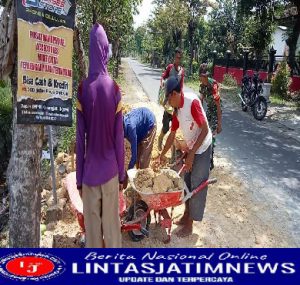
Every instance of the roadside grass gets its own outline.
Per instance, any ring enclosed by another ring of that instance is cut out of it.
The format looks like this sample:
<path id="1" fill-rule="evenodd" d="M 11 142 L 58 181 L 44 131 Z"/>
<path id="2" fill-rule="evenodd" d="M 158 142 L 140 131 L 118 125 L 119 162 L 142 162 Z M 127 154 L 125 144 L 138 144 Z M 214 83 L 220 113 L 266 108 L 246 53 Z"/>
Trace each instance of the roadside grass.
<path id="1" fill-rule="evenodd" d="M 284 106 L 298 108 L 299 110 L 300 106 L 300 102 L 298 101 L 294 101 L 283 99 L 282 97 L 275 93 L 271 93 L 270 98 L 271 104 L 276 106 L 276 105 L 280 106 Z"/>
<path id="2" fill-rule="evenodd" d="M 121 63 L 119 70 L 118 78 L 114 78 L 115 82 L 117 83 L 120 88 L 122 93 L 123 93 L 126 87 L 128 84 L 129 83 L 125 80 L 124 69 L 123 65 Z M 125 94 L 121 94 L 123 95 Z"/>
<path id="3" fill-rule="evenodd" d="M 228 86 L 221 84 L 219 84 L 220 88 L 221 96 L 222 99 L 229 100 L 229 101 L 238 105 L 240 104 L 240 99 L 238 95 L 240 91 L 240 88 L 237 86 Z M 192 89 L 197 94 L 199 94 L 199 80 L 191 79 L 186 79 L 185 81 L 185 85 Z"/>
<path id="4" fill-rule="evenodd" d="M 238 95 L 240 92 L 240 87 L 238 86 L 228 86 L 224 84 L 220 83 L 219 86 L 220 86 L 221 98 L 229 101 L 237 105 L 240 105 L 240 99 Z M 298 101 L 285 100 L 280 96 L 274 93 L 271 93 L 270 97 L 271 105 L 276 106 L 285 106 L 294 108 L 299 109 L 300 107 L 300 102 Z M 191 78 L 187 78 L 184 83 L 195 92 L 198 94 L 199 92 L 199 80 L 196 80 Z"/>
<path id="5" fill-rule="evenodd" d="M 121 88 L 125 86 L 127 83 L 126 81 L 121 67 L 120 66 L 118 78 L 113 79 L 116 81 L 116 82 Z"/>
<path id="6" fill-rule="evenodd" d="M 184 84 L 195 91 L 196 92 L 198 93 L 199 91 L 199 80 L 196 80 L 192 78 L 188 78 L 184 80 Z"/>

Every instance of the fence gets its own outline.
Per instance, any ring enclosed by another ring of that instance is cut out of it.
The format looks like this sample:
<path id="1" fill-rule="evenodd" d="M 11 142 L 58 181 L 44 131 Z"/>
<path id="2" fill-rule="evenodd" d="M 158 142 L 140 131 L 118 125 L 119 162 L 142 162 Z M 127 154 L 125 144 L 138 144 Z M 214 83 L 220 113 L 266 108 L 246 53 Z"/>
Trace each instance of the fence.
<path id="1" fill-rule="evenodd" d="M 228 52 L 225 58 L 218 58 L 214 57 L 213 62 L 213 78 L 219 82 L 222 82 L 225 74 L 231 74 L 236 80 L 239 85 L 241 85 L 243 76 L 247 74 L 251 76 L 255 73 L 259 73 L 260 78 L 265 81 L 273 74 L 276 69 L 277 64 L 281 61 L 285 59 L 284 56 L 276 55 L 276 51 L 272 48 L 269 53 L 269 57 L 263 57 L 255 59 L 249 59 L 249 52 L 245 51 L 242 58 L 231 58 L 231 54 Z M 296 64 L 291 70 L 291 78 L 292 82 L 290 88 L 291 91 L 296 91 L 300 90 L 300 58 L 296 56 Z"/>

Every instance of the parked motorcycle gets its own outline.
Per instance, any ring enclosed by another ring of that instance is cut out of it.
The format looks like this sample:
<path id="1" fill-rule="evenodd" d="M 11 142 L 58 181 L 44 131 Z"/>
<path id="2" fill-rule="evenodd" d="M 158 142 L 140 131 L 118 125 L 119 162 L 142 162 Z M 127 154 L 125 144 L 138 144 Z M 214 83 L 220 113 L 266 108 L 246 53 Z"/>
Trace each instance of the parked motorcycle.
<path id="1" fill-rule="evenodd" d="M 258 74 L 254 74 L 253 78 L 247 75 L 244 76 L 242 82 L 242 87 L 241 94 L 238 95 L 241 99 L 241 106 L 243 111 L 246 112 L 250 107 L 252 110 L 252 112 L 255 119 L 260 120 L 264 120 L 262 119 L 266 116 L 267 110 L 267 101 L 265 97 L 263 95 L 263 81 L 260 79 Z"/>

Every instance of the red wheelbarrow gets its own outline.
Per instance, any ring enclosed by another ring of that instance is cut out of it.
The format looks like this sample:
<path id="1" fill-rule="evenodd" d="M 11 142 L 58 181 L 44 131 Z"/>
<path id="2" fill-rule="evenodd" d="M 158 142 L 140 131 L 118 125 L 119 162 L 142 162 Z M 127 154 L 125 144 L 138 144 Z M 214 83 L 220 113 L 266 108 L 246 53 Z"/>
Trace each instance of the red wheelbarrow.
<path id="1" fill-rule="evenodd" d="M 183 189 L 179 191 L 173 191 L 162 193 L 157 194 L 147 193 L 143 193 L 137 190 L 134 183 L 134 178 L 136 177 L 137 171 L 136 169 L 132 169 L 127 172 L 131 185 L 141 198 L 140 200 L 134 202 L 130 210 L 133 214 L 133 218 L 131 214 L 131 221 L 127 221 L 127 223 L 131 223 L 135 225 L 139 225 L 140 229 L 134 231 L 128 232 L 133 241 L 138 241 L 142 239 L 146 236 L 148 236 L 148 230 L 150 222 L 150 212 L 153 210 L 155 214 L 155 219 L 158 214 L 158 220 L 155 222 L 160 225 L 162 228 L 166 228 L 168 237 L 164 242 L 166 243 L 170 242 L 171 237 L 172 219 L 174 206 L 175 207 L 185 203 L 189 199 L 205 188 L 207 185 L 212 184 L 217 182 L 217 178 L 210 179 L 204 182 L 191 192 L 189 190 L 185 183 Z M 178 173 L 171 169 L 167 169 L 168 172 L 172 171 L 179 177 L 185 166 L 184 165 Z M 171 207 L 171 215 L 169 215 L 167 208 Z"/>
<path id="2" fill-rule="evenodd" d="M 121 231 L 127 232 L 133 241 L 141 241 L 145 236 L 149 236 L 149 227 L 151 220 L 150 212 L 153 210 L 155 214 L 155 218 L 158 214 L 158 220 L 155 221 L 163 228 L 167 229 L 168 238 L 163 242 L 167 243 L 170 242 L 171 237 L 172 219 L 173 211 L 174 207 L 184 204 L 186 201 L 209 185 L 217 182 L 217 179 L 211 179 L 204 182 L 191 192 L 190 192 L 185 184 L 183 189 L 179 191 L 174 191 L 156 194 L 143 193 L 137 190 L 134 183 L 134 179 L 137 173 L 137 169 L 132 169 L 128 171 L 129 181 L 135 191 L 139 194 L 137 199 L 134 194 L 134 197 L 130 206 L 126 210 L 124 199 L 122 195 L 119 196 L 119 211 L 121 222 Z M 76 177 L 75 172 L 68 174 L 65 182 L 69 195 L 72 207 L 76 215 L 81 229 L 82 235 L 84 238 L 84 233 L 83 204 L 76 185 Z M 179 175 L 183 168 L 178 173 L 173 170 L 168 169 L 168 171 L 173 171 L 179 176 Z M 170 216 L 167 210 L 171 206 L 171 214 Z"/>

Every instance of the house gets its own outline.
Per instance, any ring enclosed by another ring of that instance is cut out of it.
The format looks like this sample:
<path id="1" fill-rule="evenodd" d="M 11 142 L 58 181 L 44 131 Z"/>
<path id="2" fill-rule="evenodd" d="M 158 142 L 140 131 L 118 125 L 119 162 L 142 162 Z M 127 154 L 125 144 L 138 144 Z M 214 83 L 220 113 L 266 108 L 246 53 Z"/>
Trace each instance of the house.
<path id="1" fill-rule="evenodd" d="M 288 46 L 286 45 L 287 33 L 286 35 L 287 30 L 287 27 L 283 26 L 277 26 L 277 27 L 272 37 L 273 39 L 271 44 L 277 52 L 276 51 L 276 55 L 281 56 L 286 55 L 287 57 L 288 53 Z M 297 56 L 300 51 L 300 38 L 299 36 L 297 46 L 296 54 Z M 280 58 L 277 59 L 280 60 Z"/>

